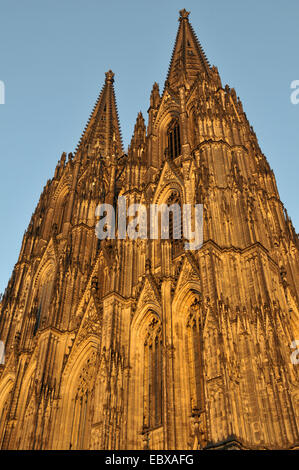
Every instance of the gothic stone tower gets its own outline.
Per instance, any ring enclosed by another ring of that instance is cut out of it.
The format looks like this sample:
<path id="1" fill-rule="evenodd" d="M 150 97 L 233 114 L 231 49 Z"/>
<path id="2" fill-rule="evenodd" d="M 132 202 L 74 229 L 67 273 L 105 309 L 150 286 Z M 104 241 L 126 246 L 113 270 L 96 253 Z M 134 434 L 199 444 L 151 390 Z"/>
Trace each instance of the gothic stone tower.
<path id="1" fill-rule="evenodd" d="M 189 22 L 187 11 L 181 10 L 179 27 L 164 89 L 161 95 L 156 82 L 151 92 L 147 126 L 139 112 L 128 153 L 124 155 L 114 92 L 114 73 L 107 71 L 105 83 L 74 155 L 63 153 L 52 179 L 47 182 L 23 239 L 21 251 L 1 304 L 0 338 L 5 344 L 5 364 L 0 366 L 0 448 L 5 449 L 166 449 L 241 448 L 255 449 L 298 448 L 299 401 L 298 368 L 290 359 L 292 341 L 299 339 L 298 318 L 298 238 L 278 194 L 274 174 L 260 148 L 234 89 L 223 87 L 216 67 L 211 67 Z M 118 195 L 126 196 L 128 203 L 202 203 L 204 218 L 204 243 L 198 251 L 185 251 L 182 240 L 120 239 L 98 241 L 95 235 L 96 208 L 100 201 L 116 205 Z"/>

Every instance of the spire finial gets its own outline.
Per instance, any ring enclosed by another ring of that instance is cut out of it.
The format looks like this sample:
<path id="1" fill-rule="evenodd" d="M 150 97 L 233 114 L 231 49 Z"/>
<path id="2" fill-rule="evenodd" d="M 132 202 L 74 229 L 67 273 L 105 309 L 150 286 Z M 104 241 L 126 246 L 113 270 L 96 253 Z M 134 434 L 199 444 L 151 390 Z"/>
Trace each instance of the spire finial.
<path id="1" fill-rule="evenodd" d="M 188 19 L 188 15 L 189 17 L 190 12 L 186 11 L 186 9 L 183 9 L 179 11 L 180 15 L 179 21 L 186 19 Z"/>
<path id="2" fill-rule="evenodd" d="M 114 80 L 114 74 L 110 69 L 109 71 L 105 73 L 106 77 L 106 82 L 112 82 L 113 84 Z"/>

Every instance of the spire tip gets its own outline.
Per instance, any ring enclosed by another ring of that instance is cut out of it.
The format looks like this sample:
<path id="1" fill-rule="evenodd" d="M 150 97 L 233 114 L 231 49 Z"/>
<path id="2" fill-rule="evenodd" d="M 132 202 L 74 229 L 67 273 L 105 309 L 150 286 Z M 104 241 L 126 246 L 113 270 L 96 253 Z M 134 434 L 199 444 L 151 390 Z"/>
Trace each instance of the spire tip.
<path id="1" fill-rule="evenodd" d="M 179 21 L 186 19 L 188 20 L 188 15 L 189 17 L 190 12 L 186 11 L 185 7 L 184 9 L 180 10 L 179 12 L 180 16 Z"/>
<path id="2" fill-rule="evenodd" d="M 109 71 L 105 73 L 106 78 L 106 82 L 112 82 L 113 84 L 114 80 L 114 75 L 115 75 L 110 69 Z"/>

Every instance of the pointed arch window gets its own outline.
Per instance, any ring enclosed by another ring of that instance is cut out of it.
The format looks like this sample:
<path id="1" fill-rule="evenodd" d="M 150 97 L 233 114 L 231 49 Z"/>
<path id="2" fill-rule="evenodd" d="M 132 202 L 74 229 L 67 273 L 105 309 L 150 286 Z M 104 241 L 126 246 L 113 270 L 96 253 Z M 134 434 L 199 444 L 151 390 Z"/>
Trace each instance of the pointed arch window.
<path id="1" fill-rule="evenodd" d="M 160 321 L 157 315 L 153 314 L 146 331 L 144 346 L 144 415 L 143 426 L 144 430 L 152 429 L 162 425 L 162 330 Z"/>
<path id="2" fill-rule="evenodd" d="M 167 201 L 167 205 L 170 206 L 174 205 L 178 205 L 180 210 L 175 217 L 173 211 L 169 211 L 169 239 L 171 240 L 172 252 L 172 257 L 174 257 L 181 252 L 183 246 L 182 241 L 183 214 L 182 211 L 181 198 L 179 193 L 177 190 L 173 190 Z"/>
<path id="3" fill-rule="evenodd" d="M 38 329 L 40 325 L 41 311 L 41 304 L 40 304 L 37 309 L 36 314 L 35 323 L 33 333 L 34 337 L 35 336 Z"/>
<path id="4" fill-rule="evenodd" d="M 65 196 L 62 202 L 61 208 L 60 211 L 60 215 L 58 225 L 58 233 L 61 233 L 63 229 L 63 224 L 64 224 L 67 211 L 67 205 L 68 199 L 67 201 L 67 196 Z"/>
<path id="5" fill-rule="evenodd" d="M 167 145 L 168 145 L 167 149 L 168 157 L 172 159 L 174 159 L 180 155 L 181 153 L 180 131 L 180 127 L 178 121 L 174 119 L 170 125 L 167 132 Z"/>
<path id="6" fill-rule="evenodd" d="M 49 317 L 49 309 L 53 292 L 54 280 L 52 269 L 51 269 L 44 273 L 38 289 L 36 313 L 33 335 L 35 335 L 40 326 L 44 326 L 46 322 Z"/>
<path id="7" fill-rule="evenodd" d="M 88 442 L 90 433 L 90 411 L 95 372 L 95 361 L 96 357 L 94 353 L 86 362 L 79 376 L 75 395 L 72 402 L 73 406 L 71 419 L 70 438 L 69 449 L 84 449 L 88 446 Z"/>
<path id="8" fill-rule="evenodd" d="M 46 279 L 41 289 L 40 294 L 40 313 L 41 317 L 47 316 L 50 304 L 53 287 L 53 277 L 48 277 L 50 278 Z"/>
<path id="9" fill-rule="evenodd" d="M 0 448 L 2 448 L 3 442 L 4 440 L 6 427 L 9 416 L 10 404 L 11 404 L 12 392 L 10 391 L 4 403 L 2 403 L 2 408 L 0 411 Z"/>
<path id="10" fill-rule="evenodd" d="M 189 308 L 186 324 L 186 348 L 188 369 L 188 373 L 190 396 L 191 415 L 196 415 L 200 413 L 203 407 L 203 376 L 202 357 L 201 336 L 200 313 L 200 301 L 197 297 Z"/>
<path id="11" fill-rule="evenodd" d="M 62 232 L 64 223 L 66 222 L 68 203 L 68 197 L 69 193 L 67 187 L 65 187 L 65 188 L 61 190 L 57 198 L 55 205 L 54 212 L 54 216 L 52 225 L 56 227 L 56 234 L 58 234 Z"/>
<path id="12" fill-rule="evenodd" d="M 190 143 L 191 141 L 194 148 L 198 143 L 199 141 L 198 122 L 197 115 L 195 110 L 193 110 L 193 112 L 191 114 L 191 126 Z"/>
<path id="13" fill-rule="evenodd" d="M 88 415 L 88 410 L 90 398 L 90 394 L 87 388 L 85 389 L 77 391 L 74 401 L 74 407 L 72 419 L 71 430 L 71 436 L 70 449 L 84 449 L 84 442 L 86 438 L 86 430 Z"/>

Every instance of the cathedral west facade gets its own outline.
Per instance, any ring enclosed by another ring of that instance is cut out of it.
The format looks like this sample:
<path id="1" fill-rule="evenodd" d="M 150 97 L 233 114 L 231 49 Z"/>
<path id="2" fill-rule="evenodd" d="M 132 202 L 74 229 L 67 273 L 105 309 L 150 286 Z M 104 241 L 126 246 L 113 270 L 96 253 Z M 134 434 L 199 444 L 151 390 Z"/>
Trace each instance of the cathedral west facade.
<path id="1" fill-rule="evenodd" d="M 179 26 L 164 90 L 154 83 L 150 97 L 147 125 L 139 112 L 127 155 L 123 150 L 114 89 L 114 73 L 107 71 L 104 85 L 74 155 L 62 153 L 53 178 L 47 182 L 23 239 L 19 257 L 1 302 L 0 339 L 5 344 L 5 363 L 0 366 L 0 449 L 212 449 L 224 448 L 259 449 L 293 449 L 299 447 L 299 365 L 292 363 L 290 344 L 299 338 L 298 237 L 279 197 L 273 172 L 261 150 L 234 89 L 223 87 L 216 67 L 211 67 L 191 26 L 188 11 L 181 10 Z M 104 202 L 116 208 L 118 196 L 125 196 L 129 204 L 203 204 L 203 244 L 199 250 L 185 250 L 183 240 L 167 239 L 98 239 L 95 234 L 97 205 Z"/>

